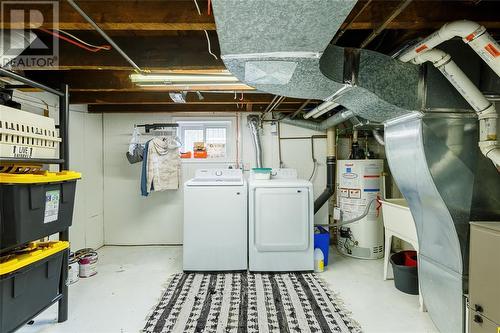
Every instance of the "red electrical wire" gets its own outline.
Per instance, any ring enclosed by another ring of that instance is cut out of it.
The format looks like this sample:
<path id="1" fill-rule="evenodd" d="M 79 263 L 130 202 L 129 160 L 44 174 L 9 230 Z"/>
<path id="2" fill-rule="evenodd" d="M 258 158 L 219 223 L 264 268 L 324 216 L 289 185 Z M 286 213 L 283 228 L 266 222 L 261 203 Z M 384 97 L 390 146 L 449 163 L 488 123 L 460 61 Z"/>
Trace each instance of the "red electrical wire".
<path id="1" fill-rule="evenodd" d="M 58 38 L 68 42 L 74 45 L 91 52 L 97 52 L 103 49 L 101 48 L 92 48 L 78 42 L 62 35 L 54 31 L 52 31 L 42 28 L 38 28 L 38 30 L 40 30 L 44 32 L 54 36 Z"/>

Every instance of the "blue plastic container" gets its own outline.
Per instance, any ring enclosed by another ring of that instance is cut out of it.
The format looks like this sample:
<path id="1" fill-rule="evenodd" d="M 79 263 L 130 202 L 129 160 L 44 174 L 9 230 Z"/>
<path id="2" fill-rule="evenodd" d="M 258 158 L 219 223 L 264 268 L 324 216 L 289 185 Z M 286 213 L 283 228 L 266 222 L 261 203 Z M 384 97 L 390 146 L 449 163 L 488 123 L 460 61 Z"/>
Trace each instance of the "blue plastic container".
<path id="1" fill-rule="evenodd" d="M 318 248 L 323 252 L 324 258 L 324 266 L 328 265 L 329 251 L 330 235 L 328 231 L 324 228 L 320 226 L 316 226 L 318 227 L 315 227 L 314 240 L 314 248 Z"/>

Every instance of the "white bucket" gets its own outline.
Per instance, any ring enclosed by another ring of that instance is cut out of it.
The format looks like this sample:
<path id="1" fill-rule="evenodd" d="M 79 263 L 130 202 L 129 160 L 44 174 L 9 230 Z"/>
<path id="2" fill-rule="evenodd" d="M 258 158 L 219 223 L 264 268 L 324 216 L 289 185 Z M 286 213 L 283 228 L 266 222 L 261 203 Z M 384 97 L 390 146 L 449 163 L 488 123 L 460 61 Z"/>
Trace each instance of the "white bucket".
<path id="1" fill-rule="evenodd" d="M 68 272 L 68 276 L 69 284 L 73 284 L 79 281 L 79 264 L 78 260 L 70 260 Z"/>

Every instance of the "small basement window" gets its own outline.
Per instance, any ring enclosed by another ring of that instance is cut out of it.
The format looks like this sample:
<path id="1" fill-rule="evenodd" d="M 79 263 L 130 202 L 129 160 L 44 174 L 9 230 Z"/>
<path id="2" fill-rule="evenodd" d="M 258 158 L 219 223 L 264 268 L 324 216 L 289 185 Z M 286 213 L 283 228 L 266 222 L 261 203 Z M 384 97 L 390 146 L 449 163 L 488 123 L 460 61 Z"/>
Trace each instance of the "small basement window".
<path id="1" fill-rule="evenodd" d="M 233 121 L 229 119 L 227 120 L 196 120 L 176 121 L 179 125 L 179 134 L 182 144 L 180 150 L 182 154 L 183 160 L 197 160 L 201 161 L 205 160 L 218 161 L 233 161 L 235 158 L 235 149 L 236 135 L 234 131 Z"/>

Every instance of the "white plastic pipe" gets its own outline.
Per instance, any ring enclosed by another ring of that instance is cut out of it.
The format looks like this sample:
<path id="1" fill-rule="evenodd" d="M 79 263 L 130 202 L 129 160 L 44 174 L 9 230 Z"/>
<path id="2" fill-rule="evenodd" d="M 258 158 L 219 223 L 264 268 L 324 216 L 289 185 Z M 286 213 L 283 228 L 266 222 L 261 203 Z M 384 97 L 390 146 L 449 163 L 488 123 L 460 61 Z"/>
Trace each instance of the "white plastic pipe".
<path id="1" fill-rule="evenodd" d="M 334 157 L 336 156 L 335 147 L 336 149 L 336 139 L 335 135 L 336 135 L 335 131 L 335 127 L 331 127 L 327 129 L 327 156 Z"/>
<path id="2" fill-rule="evenodd" d="M 306 120 L 312 116 L 316 118 L 325 113 L 338 106 L 340 105 L 335 102 L 335 101 L 345 93 L 350 90 L 352 86 L 348 84 L 346 84 L 343 86 L 332 95 L 327 98 L 324 102 L 303 116 Z"/>
<path id="3" fill-rule="evenodd" d="M 402 54 L 398 59 L 404 62 L 408 62 L 420 55 L 428 52 L 441 43 L 454 37 L 461 37 L 493 70 L 496 74 L 500 76 L 500 45 L 493 39 L 484 26 L 479 25 L 478 23 L 466 20 L 462 20 L 445 24 L 438 30 Z"/>
<path id="4" fill-rule="evenodd" d="M 358 132 L 357 130 L 353 130 L 353 143 L 357 143 L 358 141 Z"/>
<path id="5" fill-rule="evenodd" d="M 498 116 L 496 110 L 495 105 L 488 100 L 475 85 L 456 64 L 451 58 L 449 54 L 437 49 L 433 49 L 419 55 L 411 60 L 412 63 L 421 64 L 428 61 L 432 63 L 449 81 L 472 107 L 478 115 L 480 136 L 479 137 L 479 145 L 481 152 L 493 162 L 496 168 L 500 171 L 500 145 L 497 139 L 497 130 L 496 126 Z"/>
<path id="6" fill-rule="evenodd" d="M 333 109 L 339 106 L 341 104 L 336 103 L 332 103 L 334 104 L 330 106 L 329 107 L 322 110 L 312 116 L 312 117 L 316 119 L 317 118 L 328 112 Z"/>
<path id="7" fill-rule="evenodd" d="M 318 114 L 323 114 L 327 112 L 337 106 L 338 106 L 338 104 L 334 102 L 329 101 L 325 101 L 304 115 L 304 119 L 307 119 L 311 117 L 317 118 Z"/>

